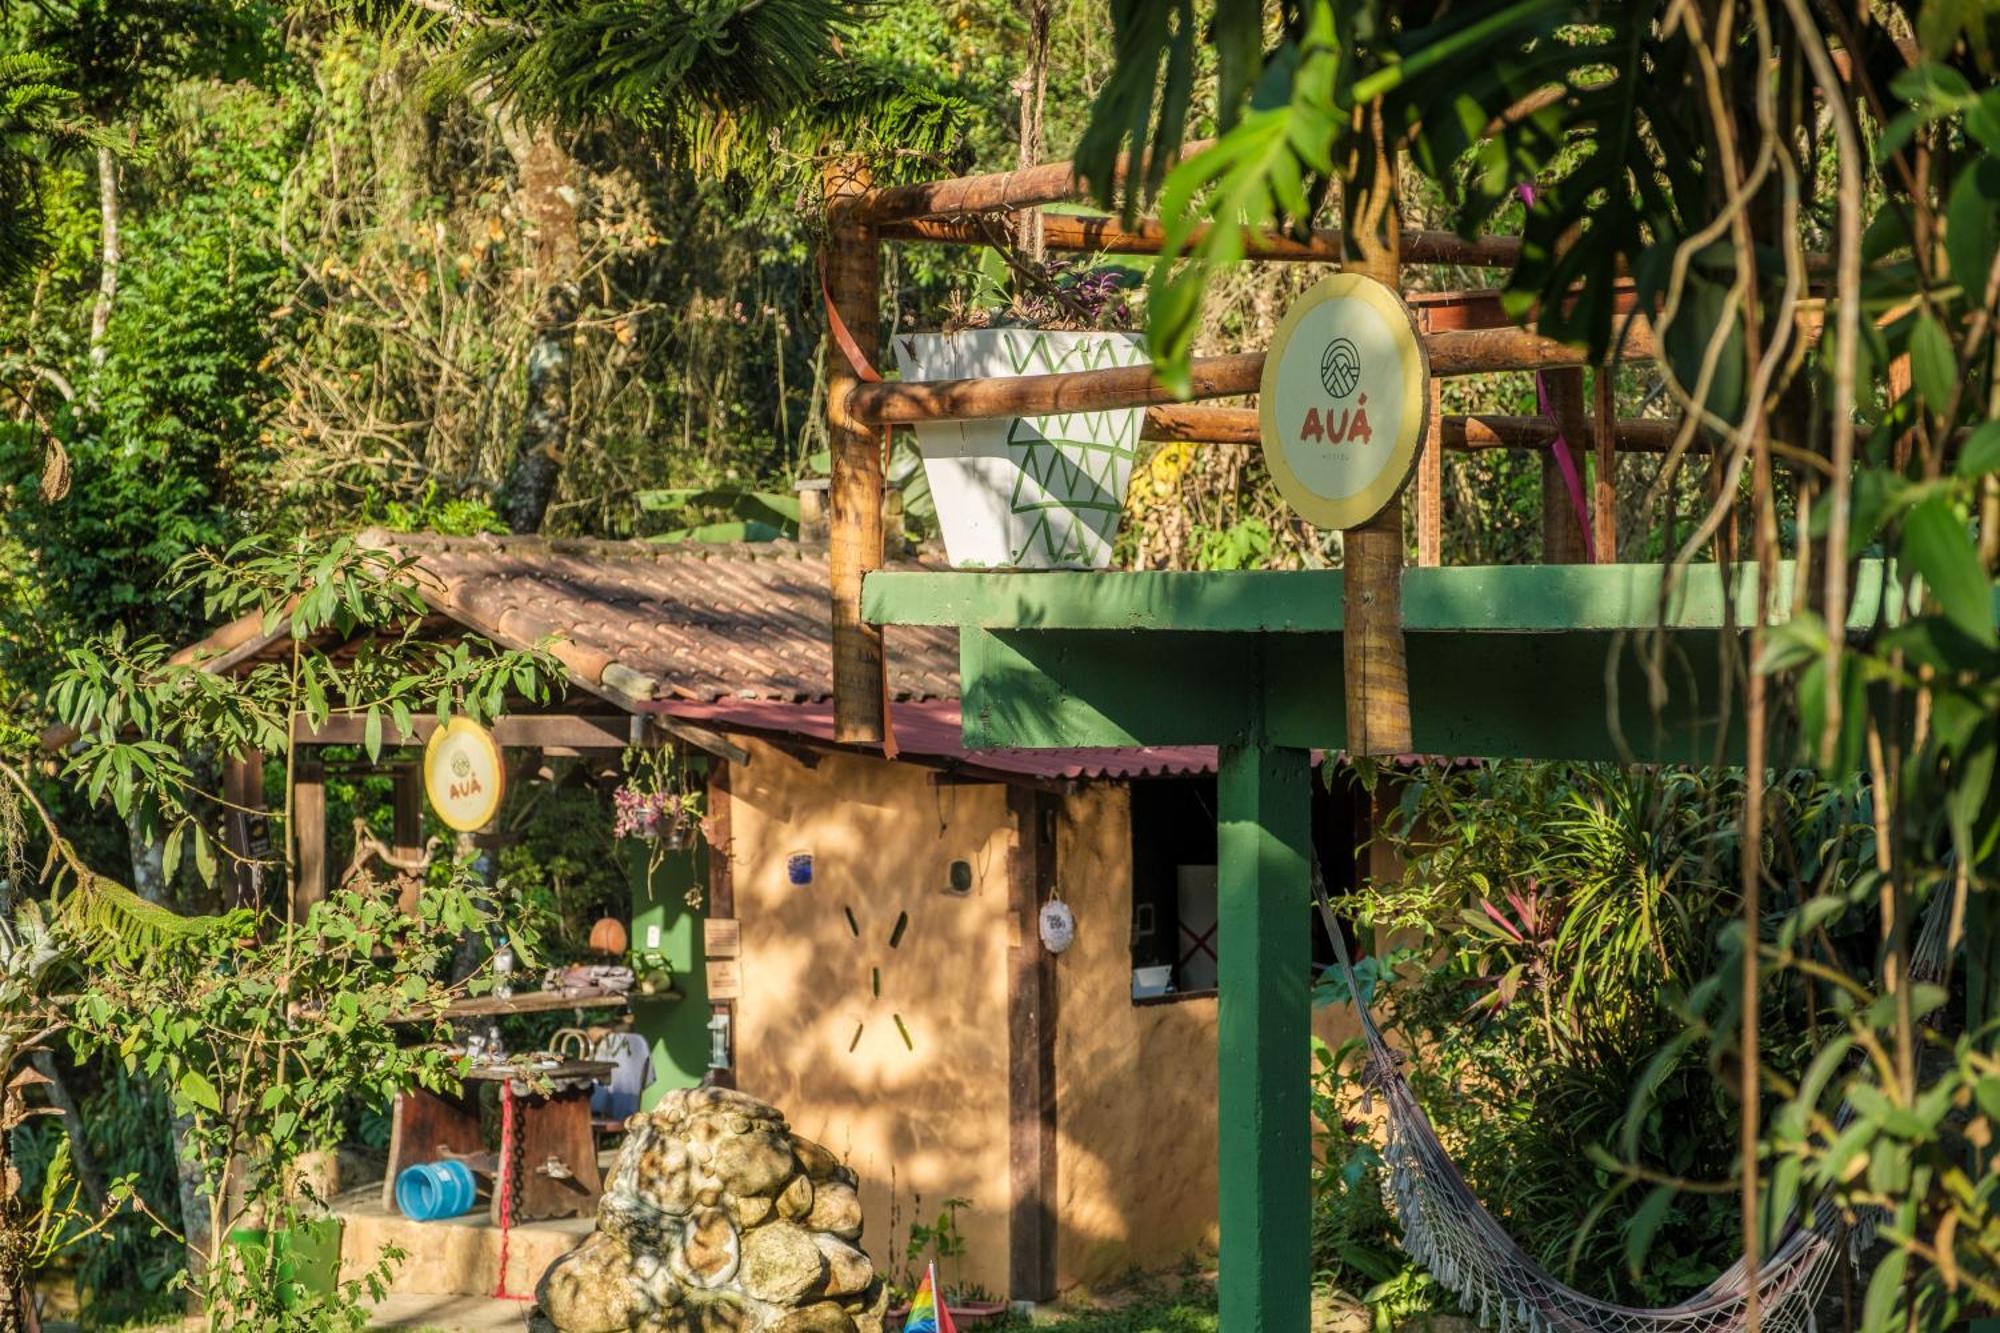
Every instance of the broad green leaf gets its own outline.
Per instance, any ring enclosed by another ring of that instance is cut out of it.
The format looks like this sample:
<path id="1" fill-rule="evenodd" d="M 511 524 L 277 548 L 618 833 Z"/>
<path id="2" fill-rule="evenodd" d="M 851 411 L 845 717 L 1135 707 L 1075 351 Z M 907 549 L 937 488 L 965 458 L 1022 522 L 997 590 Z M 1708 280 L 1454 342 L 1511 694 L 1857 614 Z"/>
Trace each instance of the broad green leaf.
<path id="1" fill-rule="evenodd" d="M 1963 300 L 1974 309 L 1982 307 L 1996 250 L 2000 248 L 2000 159 L 1981 157 L 1962 170 L 1952 189 L 1948 202 L 1945 247 L 1950 262 L 1952 279 L 1961 288 Z"/>
<path id="2" fill-rule="evenodd" d="M 1904 521 L 1901 555 L 1921 576 L 1950 622 L 1987 647 L 1997 646 L 1993 614 L 1993 585 L 1984 571 L 1970 534 L 1945 496 L 1938 495 L 1914 507 Z"/>
<path id="3" fill-rule="evenodd" d="M 1666 1218 L 1675 1198 L 1675 1191 L 1672 1186 L 1663 1184 L 1654 1187 L 1632 1216 L 1627 1228 L 1625 1254 L 1628 1269 L 1636 1278 L 1643 1270 L 1645 1258 L 1657 1231 Z"/>
<path id="4" fill-rule="evenodd" d="M 1909 350 L 1913 382 L 1932 412 L 1943 412 L 1958 388 L 1958 362 L 1955 348 L 1948 334 L 1927 311 L 1918 317 L 1910 335 Z"/>
<path id="5" fill-rule="evenodd" d="M 183 1073 L 178 1085 L 178 1090 L 182 1101 L 192 1106 L 219 1113 L 221 1109 L 220 1097 L 212 1083 L 197 1071 L 189 1070 Z"/>
<path id="6" fill-rule="evenodd" d="M 1983 476 L 2000 470 L 2000 419 L 1982 423 L 1973 430 L 1960 453 L 1956 466 L 1959 476 L 1971 478 Z"/>
<path id="7" fill-rule="evenodd" d="M 1902 1295 L 1908 1259 L 1908 1252 L 1897 1247 L 1882 1258 L 1867 1287 L 1859 1333 L 1889 1333 L 1901 1327 L 1904 1321 L 1899 1311 L 1899 1302 Z"/>

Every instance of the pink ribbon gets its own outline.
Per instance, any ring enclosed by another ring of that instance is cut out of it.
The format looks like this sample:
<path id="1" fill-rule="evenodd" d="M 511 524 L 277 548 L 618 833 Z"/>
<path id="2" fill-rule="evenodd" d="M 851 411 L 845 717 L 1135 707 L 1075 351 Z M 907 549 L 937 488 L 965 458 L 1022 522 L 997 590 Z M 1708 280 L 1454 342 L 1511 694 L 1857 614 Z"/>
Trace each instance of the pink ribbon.
<path id="1" fill-rule="evenodd" d="M 1563 432 L 1560 420 L 1552 410 L 1543 373 L 1538 371 L 1535 376 L 1538 410 L 1555 428 L 1551 448 L 1568 491 L 1580 529 L 1584 536 L 1586 563 L 1596 563 L 1594 536 L 1580 469 Z"/>
<path id="2" fill-rule="evenodd" d="M 1535 376 L 1538 411 L 1556 428 L 1551 448 L 1568 490 L 1579 525 L 1585 539 L 1586 562 L 1596 563 L 1594 536 L 1580 469 L 1562 430 L 1560 421 L 1552 411 L 1543 373 L 1538 371 Z M 1536 186 L 1531 182 L 1524 182 L 1518 186 L 1518 194 L 1525 206 L 1532 207 L 1536 200 Z"/>

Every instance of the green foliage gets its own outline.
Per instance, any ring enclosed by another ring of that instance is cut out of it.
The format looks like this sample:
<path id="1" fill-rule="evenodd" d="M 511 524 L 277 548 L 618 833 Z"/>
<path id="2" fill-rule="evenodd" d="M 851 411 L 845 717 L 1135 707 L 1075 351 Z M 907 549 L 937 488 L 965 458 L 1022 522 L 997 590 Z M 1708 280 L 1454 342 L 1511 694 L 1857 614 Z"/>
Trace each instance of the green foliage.
<path id="1" fill-rule="evenodd" d="M 615 125 L 654 132 L 664 152 L 703 171 L 785 168 L 797 159 L 837 148 L 880 159 L 889 176 L 908 169 L 908 160 L 937 162 L 963 138 L 969 109 L 962 100 L 913 79 L 910 67 L 883 65 L 845 50 L 873 9 L 857 0 L 789 0 L 665 7 L 638 0 L 487 0 L 467 7 L 465 19 L 411 20 L 411 26 L 444 49 L 433 76 L 437 88 L 457 92 L 487 88 L 530 120 L 589 126 Z M 790 150 L 773 153 L 774 140 Z"/>
<path id="2" fill-rule="evenodd" d="M 80 1054 L 111 1056 L 166 1091 L 173 1113 L 188 1125 L 182 1150 L 201 1166 L 203 1201 L 216 1247 L 252 1205 L 291 1210 L 317 1202 L 295 1168 L 302 1156 L 335 1148 L 344 1136 L 349 1098 L 384 1104 L 405 1087 L 451 1088 L 461 1059 L 442 1044 L 449 1034 L 437 1017 L 452 995 L 435 977 L 455 951 L 461 931 L 481 929 L 491 918 L 484 893 L 463 867 L 452 886 L 426 892 L 414 917 L 400 911 L 393 894 L 368 881 L 313 905 L 304 921 L 262 937 L 249 913 L 226 918 L 215 929 L 99 970 L 89 990 L 75 1001 L 73 1039 Z M 274 1253 L 261 1270 L 234 1275 L 228 1263 L 211 1262 L 201 1296 L 230 1310 L 231 1327 L 291 1327 Z M 245 1198 L 233 1204 L 223 1187 L 231 1163 L 241 1159 L 256 1162 Z M 382 1277 L 372 1274 L 366 1285 L 379 1296 Z M 405 1028 L 397 1019 L 431 1020 Z"/>
<path id="3" fill-rule="evenodd" d="M 290 751 L 292 718 L 318 729 L 336 714 L 363 719 L 364 751 L 373 760 L 391 736 L 414 736 L 414 715 L 429 710 L 443 723 L 455 711 L 477 720 L 499 715 L 511 695 L 541 700 L 559 669 L 544 650 L 503 650 L 466 638 L 450 644 L 429 643 L 418 634 L 429 608 L 414 582 L 409 559 L 345 536 L 326 543 L 245 539 L 223 556 L 200 552 L 177 565 L 177 587 L 198 594 L 206 614 L 226 621 L 246 618 L 284 654 L 236 674 L 215 673 L 206 655 L 183 661 L 160 639 L 127 640 L 118 630 L 67 653 L 67 668 L 51 688 L 49 706 L 80 738 L 63 768 L 93 804 L 107 801 L 122 819 L 136 817 L 164 838 L 167 872 L 174 875 L 186 857 L 205 883 L 215 880 L 220 845 L 207 821 L 212 802 L 196 785 L 190 757 L 205 746 L 225 753 Z M 314 649 L 324 638 L 341 642 L 361 638 L 353 654 L 337 659 Z"/>
<path id="4" fill-rule="evenodd" d="M 94 141 L 99 135 L 76 114 L 77 95 L 68 82 L 73 70 L 53 55 L 30 51 L 11 52 L 0 46 L 0 286 L 19 279 L 31 270 L 46 249 L 41 171 L 63 143 Z"/>
<path id="5" fill-rule="evenodd" d="M 1514 762 L 1428 771 L 1408 780 L 1389 837 L 1406 864 L 1400 882 L 1368 886 L 1347 904 L 1366 926 L 1415 934 L 1410 947 L 1363 968 L 1364 985 L 1394 969 L 1401 983 L 1376 989 L 1375 1010 L 1421 1056 L 1408 1070 L 1414 1088 L 1479 1198 L 1542 1265 L 1602 1298 L 1644 1305 L 1671 1304 L 1708 1281 L 1735 1259 L 1734 1199 L 1695 1193 L 1664 1200 L 1649 1217 L 1637 1179 L 1701 1180 L 1729 1171 L 1733 1109 L 1686 1038 L 1679 993 L 1723 964 L 1725 925 L 1739 905 L 1740 846 L 1734 826 L 1716 816 L 1740 798 L 1740 776 Z M 1868 810 L 1855 796 L 1794 777 L 1780 788 L 1764 858 L 1806 884 L 1845 881 L 1868 854 Z M 1352 1285 L 1383 1281 L 1378 1167 L 1363 1126 L 1329 1128 L 1335 1146 L 1319 1182 L 1321 1262 Z M 1812 1054 L 1798 995 L 1777 994 L 1766 1009 L 1767 1046 L 1775 1068 L 1791 1078 Z M 1327 1101 L 1351 1113 L 1353 1048 L 1322 1057 Z M 1627 1231 L 1645 1217 L 1649 1240 L 1628 1263 Z M 1321 1002 L 1346 1000 L 1346 986 L 1330 973 Z"/>

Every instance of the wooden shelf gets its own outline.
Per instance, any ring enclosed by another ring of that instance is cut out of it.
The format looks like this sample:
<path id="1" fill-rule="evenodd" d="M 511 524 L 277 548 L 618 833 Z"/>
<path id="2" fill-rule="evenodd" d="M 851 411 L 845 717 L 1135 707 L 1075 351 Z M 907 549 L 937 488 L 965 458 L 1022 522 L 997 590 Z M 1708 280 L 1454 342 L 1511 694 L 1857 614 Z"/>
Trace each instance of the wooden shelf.
<path id="1" fill-rule="evenodd" d="M 566 996 L 547 991 L 520 993 L 508 997 L 488 996 L 460 1000 L 445 1007 L 436 1017 L 446 1020 L 501 1016 L 570 1010 L 625 1008 L 633 1001 L 645 1003 L 672 1003 L 685 998 L 677 989 L 655 995 L 625 994 L 598 994 L 582 996 Z M 401 1013 L 390 1021 L 406 1023 L 430 1021 L 430 1015 Z"/>

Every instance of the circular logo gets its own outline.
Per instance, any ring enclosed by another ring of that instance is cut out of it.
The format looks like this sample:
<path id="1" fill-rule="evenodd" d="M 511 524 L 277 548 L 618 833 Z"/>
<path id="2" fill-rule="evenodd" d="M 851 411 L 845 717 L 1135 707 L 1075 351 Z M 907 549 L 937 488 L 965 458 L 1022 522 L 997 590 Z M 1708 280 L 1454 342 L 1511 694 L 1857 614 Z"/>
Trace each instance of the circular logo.
<path id="1" fill-rule="evenodd" d="M 1359 352 L 1354 343 L 1346 337 L 1336 337 L 1327 344 L 1321 358 L 1320 375 L 1322 385 L 1329 394 L 1336 398 L 1344 398 L 1353 393 L 1361 378 L 1361 360 Z"/>
<path id="2" fill-rule="evenodd" d="M 500 751 L 489 731 L 463 716 L 455 716 L 444 726 L 436 729 L 426 747 L 423 766 L 424 785 L 431 802 L 441 821 L 454 830 L 472 832 L 484 827 L 498 810 L 505 788 L 505 765 Z"/>
<path id="3" fill-rule="evenodd" d="M 1367 523 L 1396 497 L 1412 473 L 1430 416 L 1428 359 L 1412 318 L 1397 292 L 1362 274 L 1330 275 L 1297 300 L 1279 323 L 1261 376 L 1258 409 L 1265 462 L 1281 495 L 1302 518 L 1324 529 L 1350 529 Z"/>

